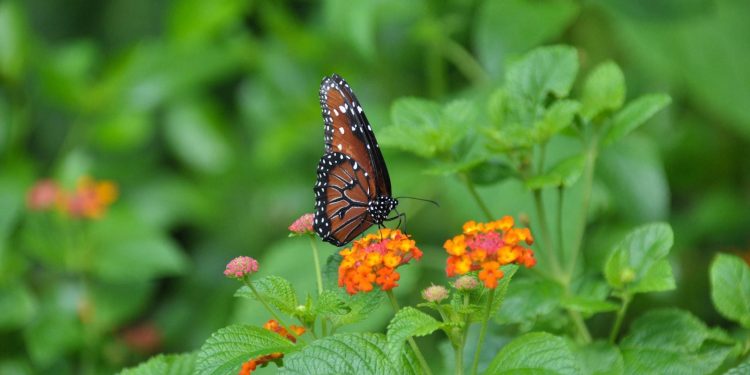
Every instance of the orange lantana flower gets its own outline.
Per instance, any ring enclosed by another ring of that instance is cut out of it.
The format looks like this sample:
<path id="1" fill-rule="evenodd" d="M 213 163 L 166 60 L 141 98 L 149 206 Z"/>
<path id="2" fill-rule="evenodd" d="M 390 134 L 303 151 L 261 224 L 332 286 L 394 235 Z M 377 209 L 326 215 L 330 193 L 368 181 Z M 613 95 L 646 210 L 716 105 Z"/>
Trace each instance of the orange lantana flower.
<path id="1" fill-rule="evenodd" d="M 536 262 L 532 250 L 522 245 L 533 245 L 533 236 L 528 228 L 514 228 L 514 222 L 512 217 L 506 216 L 498 220 L 487 223 L 478 223 L 474 221 L 468 221 L 463 226 L 463 233 L 447 240 L 443 246 L 449 255 L 447 261 L 446 272 L 449 277 L 465 274 L 471 271 L 480 271 L 477 275 L 487 288 L 495 288 L 503 275 L 500 266 L 512 263 L 522 264 L 529 268 L 534 266 Z"/>
<path id="2" fill-rule="evenodd" d="M 368 292 L 374 289 L 374 283 L 386 291 L 398 286 L 397 281 L 401 278 L 395 268 L 407 263 L 412 259 L 421 259 L 422 251 L 416 247 L 416 243 L 407 235 L 398 230 L 392 230 L 387 227 L 353 242 L 353 247 L 344 249 L 340 253 L 343 257 L 339 267 L 339 286 L 345 287 L 348 294 L 355 294 L 359 292 Z"/>
<path id="3" fill-rule="evenodd" d="M 241 375 L 250 375 L 257 367 L 266 365 L 270 362 L 283 358 L 283 353 L 270 353 L 272 354 L 265 355 L 255 358 L 253 358 L 243 364 L 238 374 Z M 282 326 L 275 320 L 271 319 L 262 326 L 266 329 L 276 333 L 284 337 L 293 342 L 296 342 L 296 337 L 288 332 L 287 329 Z M 288 328 L 293 331 L 298 336 L 302 335 L 305 331 L 305 327 L 292 325 Z"/>

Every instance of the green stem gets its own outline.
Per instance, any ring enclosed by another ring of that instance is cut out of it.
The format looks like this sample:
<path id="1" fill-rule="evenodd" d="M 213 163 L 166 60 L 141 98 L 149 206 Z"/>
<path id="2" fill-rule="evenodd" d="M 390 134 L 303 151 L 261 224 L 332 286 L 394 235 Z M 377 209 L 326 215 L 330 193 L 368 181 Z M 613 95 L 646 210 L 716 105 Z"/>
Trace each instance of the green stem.
<path id="1" fill-rule="evenodd" d="M 439 45 L 442 47 L 447 60 L 451 61 L 462 74 L 473 81 L 475 83 L 480 84 L 489 82 L 491 78 L 481 65 L 463 46 L 449 38 L 446 37 Z"/>
<path id="2" fill-rule="evenodd" d="M 431 375 L 432 373 L 425 359 L 416 343 L 411 336 L 410 338 L 409 336 L 408 341 L 420 364 L 423 370 L 426 374 Z M 394 310 L 394 314 L 398 313 L 400 307 L 392 291 L 388 290 L 386 293 L 391 303 Z"/>
<path id="3" fill-rule="evenodd" d="M 571 258 L 567 267 L 567 278 L 571 279 L 576 264 L 578 255 L 581 251 L 582 244 L 587 224 L 588 213 L 593 186 L 593 180 L 596 160 L 597 156 L 598 138 L 594 135 L 590 142 L 586 156 L 586 162 L 584 172 L 584 182 L 581 209 L 581 215 L 579 219 L 578 227 L 576 231 L 573 244 Z"/>
<path id="4" fill-rule="evenodd" d="M 491 308 L 494 297 L 495 289 L 490 289 L 490 290 L 485 311 L 485 315 L 482 322 L 482 326 L 480 332 L 479 340 L 477 345 L 471 370 L 471 374 L 476 375 L 479 363 L 480 356 L 482 347 L 485 339 L 488 323 L 490 316 Z"/>
<path id="5" fill-rule="evenodd" d="M 288 326 L 284 322 L 266 302 L 257 290 L 252 284 L 246 277 L 243 281 L 251 290 L 254 294 L 257 300 L 261 302 L 264 307 L 275 320 L 291 334 L 295 336 L 300 342 L 305 343 L 305 341 L 298 335 Z"/>
<path id="6" fill-rule="evenodd" d="M 543 252 L 542 252 L 552 268 L 552 279 L 560 281 L 561 273 L 561 267 L 559 262 L 559 258 L 555 256 L 551 233 L 548 226 L 546 212 L 542 197 L 542 191 L 538 189 L 533 190 L 534 203 L 540 225 L 541 232 L 545 247 Z"/>
<path id="7" fill-rule="evenodd" d="M 564 240 L 563 221 L 563 212 L 564 196 L 565 188 L 562 184 L 558 188 L 558 196 L 557 219 L 557 241 L 559 249 L 561 256 L 567 258 L 565 250 Z M 572 272 L 572 269 L 569 270 Z"/>
<path id="8" fill-rule="evenodd" d="M 323 290 L 323 286 L 321 269 L 318 248 L 315 239 L 314 235 L 310 234 L 309 238 L 310 238 L 313 255 L 315 270 L 318 292 L 318 296 L 322 295 Z M 321 334 L 324 338 L 326 336 L 327 326 L 327 322 L 325 319 L 321 319 Z M 315 337 L 314 331 L 312 331 L 313 336 Z M 314 328 L 314 322 L 313 325 Z"/>
<path id="9" fill-rule="evenodd" d="M 622 303 L 620 308 L 617 313 L 615 322 L 610 333 L 609 338 L 609 342 L 613 345 L 619 333 L 625 314 L 630 303 L 632 299 L 631 295 L 627 293 L 623 293 L 622 298 Z"/>
<path id="10" fill-rule="evenodd" d="M 567 310 L 569 316 L 573 322 L 578 332 L 579 336 L 584 343 L 591 343 L 592 339 L 591 335 L 582 317 L 578 311 L 571 310 Z"/>
<path id="11" fill-rule="evenodd" d="M 315 241 L 314 235 L 310 234 L 310 238 L 313 254 L 314 265 L 315 269 L 318 292 L 318 295 L 321 295 L 323 291 L 323 286 L 321 268 L 318 249 L 317 245 Z"/>
<path id="12" fill-rule="evenodd" d="M 467 174 L 461 174 L 461 177 L 464 181 L 470 193 L 483 212 L 486 217 L 487 221 L 492 221 L 494 218 L 490 210 L 477 191 L 475 186 Z"/>

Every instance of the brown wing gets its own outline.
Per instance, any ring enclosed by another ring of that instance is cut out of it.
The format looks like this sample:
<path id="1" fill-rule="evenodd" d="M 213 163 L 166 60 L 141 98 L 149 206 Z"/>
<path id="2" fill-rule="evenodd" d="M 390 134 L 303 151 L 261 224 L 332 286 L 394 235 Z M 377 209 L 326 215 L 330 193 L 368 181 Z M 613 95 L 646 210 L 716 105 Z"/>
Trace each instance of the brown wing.
<path id="1" fill-rule="evenodd" d="M 358 162 L 348 155 L 336 152 L 327 153 L 319 160 L 317 180 L 314 190 L 315 194 L 315 213 L 313 228 L 323 240 L 338 246 L 343 246 L 359 235 L 373 224 L 368 212 L 368 205 L 375 193 L 375 188 L 372 177 Z"/>
<path id="2" fill-rule="evenodd" d="M 337 86 L 338 90 L 343 96 L 344 102 L 350 104 L 350 113 L 354 122 L 358 125 L 359 133 L 364 139 L 365 148 L 368 154 L 371 165 L 370 173 L 374 176 L 378 189 L 378 195 L 382 195 L 391 196 L 391 185 L 389 175 L 381 152 L 374 133 L 363 109 L 355 94 L 349 85 L 342 77 L 337 74 L 332 74 L 331 79 Z M 363 160 L 358 158 L 356 160 Z"/>

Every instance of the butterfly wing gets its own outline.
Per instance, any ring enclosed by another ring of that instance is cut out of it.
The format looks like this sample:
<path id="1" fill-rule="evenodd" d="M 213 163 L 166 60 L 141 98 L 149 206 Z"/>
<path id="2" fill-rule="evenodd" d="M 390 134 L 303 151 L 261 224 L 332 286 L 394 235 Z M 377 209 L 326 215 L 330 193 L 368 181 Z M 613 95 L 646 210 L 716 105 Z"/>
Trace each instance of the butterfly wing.
<path id="1" fill-rule="evenodd" d="M 334 74 L 330 77 L 326 77 L 321 84 L 320 98 L 325 124 L 325 134 L 326 152 L 341 152 L 351 156 L 366 168 L 376 181 L 376 196 L 383 195 L 391 196 L 391 185 L 389 175 L 380 149 L 367 117 L 359 101 L 346 81 L 340 75 Z M 370 163 L 365 163 L 366 159 Z"/>
<path id="2" fill-rule="evenodd" d="M 368 204 L 375 188 L 371 175 L 362 168 L 358 162 L 348 155 L 336 152 L 331 152 L 324 155 L 319 162 L 317 172 L 317 181 L 314 189 L 316 202 L 313 228 L 323 240 L 338 246 L 343 246 L 359 235 L 373 224 L 368 213 Z"/>

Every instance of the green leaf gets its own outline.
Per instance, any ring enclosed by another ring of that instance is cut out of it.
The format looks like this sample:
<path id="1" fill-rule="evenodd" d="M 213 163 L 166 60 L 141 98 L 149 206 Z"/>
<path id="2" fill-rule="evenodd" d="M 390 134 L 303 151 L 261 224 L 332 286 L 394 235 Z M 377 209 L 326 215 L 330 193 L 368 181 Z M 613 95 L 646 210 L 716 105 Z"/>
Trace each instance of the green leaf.
<path id="1" fill-rule="evenodd" d="M 121 371 L 118 375 L 193 375 L 195 368 L 195 364 L 197 356 L 195 353 L 188 353 L 184 354 L 180 354 L 166 355 L 160 354 L 135 367 Z"/>
<path id="2" fill-rule="evenodd" d="M 284 278 L 277 276 L 270 275 L 257 280 L 252 281 L 252 284 L 256 289 L 261 298 L 283 312 L 290 315 L 294 315 L 299 304 L 297 295 L 292 285 Z M 243 286 L 236 291 L 235 296 L 256 300 L 256 296 L 249 287 Z"/>
<path id="3" fill-rule="evenodd" d="M 219 129 L 221 121 L 218 111 L 199 101 L 184 102 L 170 108 L 167 114 L 165 126 L 165 134 L 168 145 L 178 158 L 188 166 L 199 172 L 216 174 L 225 170 L 230 160 L 230 150 L 228 141 Z"/>
<path id="4" fill-rule="evenodd" d="M 502 272 L 503 271 L 504 275 L 502 279 L 500 279 L 494 293 L 492 303 L 490 307 L 490 316 L 494 316 L 505 300 L 510 283 L 513 277 L 519 268 L 519 266 L 513 264 L 509 264 L 501 267 Z M 486 296 L 489 297 L 489 293 L 485 293 Z M 485 319 L 482 316 L 481 320 Z"/>
<path id="5" fill-rule="evenodd" d="M 567 296 L 562 298 L 561 303 L 562 306 L 569 310 L 578 311 L 587 314 L 592 314 L 618 310 L 619 305 L 611 302 L 585 296 Z"/>
<path id="6" fill-rule="evenodd" d="M 552 281 L 529 277 L 527 278 L 519 278 L 513 281 L 509 288 L 502 305 L 497 315 L 497 320 L 499 324 L 518 323 L 524 324 L 530 321 L 534 321 L 537 317 L 549 314 L 559 306 L 563 291 L 560 285 Z"/>
<path id="7" fill-rule="evenodd" d="M 313 307 L 313 313 L 317 315 L 318 314 L 325 316 L 332 315 L 342 315 L 346 313 L 348 309 L 344 301 L 341 297 L 339 292 L 330 290 L 325 290 L 320 295 Z"/>
<path id="8" fill-rule="evenodd" d="M 554 0 L 541 2 L 522 0 L 484 1 L 477 13 L 477 21 L 475 35 L 477 53 L 483 66 L 496 75 L 502 68 L 502 64 L 507 57 L 524 52 L 529 49 L 555 39 L 563 33 L 570 23 L 574 21 L 580 7 L 577 2 L 569 0 Z"/>
<path id="9" fill-rule="evenodd" d="M 580 177 L 585 166 L 585 160 L 586 154 L 577 154 L 564 159 L 557 163 L 542 175 L 532 177 L 525 181 L 527 188 L 534 190 L 549 187 L 558 187 L 560 186 L 569 187 L 576 183 Z"/>
<path id="10" fill-rule="evenodd" d="M 577 374 L 581 373 L 574 356 L 570 348 L 564 339 L 544 332 L 534 332 L 518 337 L 505 346 L 496 356 L 484 372 L 488 374 L 548 374 L 552 375 Z"/>
<path id="11" fill-rule="evenodd" d="M 25 285 L 18 283 L 12 283 L 0 286 L 0 311 L 3 311 L 0 315 L 0 330 L 9 330 L 22 327 L 30 321 L 36 308 L 36 302 L 30 290 Z"/>
<path id="12" fill-rule="evenodd" d="M 400 148 L 426 158 L 429 158 L 449 150 L 463 138 L 469 128 L 475 125 L 478 112 L 473 103 L 467 100 L 456 100 L 443 107 L 434 102 L 416 98 L 403 98 L 396 101 L 392 107 L 391 114 L 393 125 L 385 129 L 378 135 L 381 144 Z"/>
<path id="13" fill-rule="evenodd" d="M 534 124 L 536 121 L 548 95 L 560 98 L 566 97 L 570 92 L 578 70 L 578 57 L 575 48 L 564 46 L 540 47 L 533 50 L 517 61 L 510 65 L 506 74 L 507 108 L 512 109 L 512 122 L 523 124 Z"/>
<path id="14" fill-rule="evenodd" d="M 608 61 L 597 66 L 589 75 L 584 83 L 581 102 L 582 102 L 581 114 L 584 119 L 589 120 L 606 111 L 615 111 L 622 107 L 625 97 L 625 80 L 622 72 L 618 65 L 610 61 Z"/>
<path id="15" fill-rule="evenodd" d="M 404 344 L 409 337 L 416 336 L 423 336 L 428 335 L 441 327 L 441 323 L 432 317 L 412 307 L 405 307 L 397 312 L 389 324 L 387 330 L 388 353 L 392 360 L 397 361 L 403 350 Z"/>
<path id="16" fill-rule="evenodd" d="M 745 375 L 749 373 L 750 373 L 750 357 L 740 364 L 730 369 L 723 374 L 725 375 Z"/>
<path id="17" fill-rule="evenodd" d="M 236 374 L 244 362 L 256 357 L 273 353 L 288 353 L 295 349 L 295 345 L 287 339 L 276 333 L 259 327 L 243 325 L 233 325 L 221 329 L 213 334 L 204 344 L 201 348 L 197 358 L 196 373 L 205 374 Z"/>
<path id="18" fill-rule="evenodd" d="M 620 375 L 624 373 L 624 364 L 623 359 L 618 347 L 602 341 L 598 341 L 587 345 L 583 345 L 578 347 L 574 347 L 574 351 L 581 369 L 581 374 L 590 375 Z"/>
<path id="19" fill-rule="evenodd" d="M 612 120 L 612 123 L 603 139 L 603 145 L 607 145 L 622 138 L 640 126 L 671 102 L 671 98 L 665 94 L 650 94 L 638 98 L 627 104 L 627 106 L 617 113 Z"/>
<path id="20" fill-rule="evenodd" d="M 721 364 L 732 349 L 732 346 L 721 344 L 713 340 L 714 333 L 706 327 L 704 323 L 688 312 L 675 309 L 667 309 L 651 311 L 634 321 L 628 334 L 622 341 L 620 345 L 625 363 L 626 374 L 660 373 L 689 374 L 704 374 L 711 373 Z"/>
<path id="21" fill-rule="evenodd" d="M 374 291 L 369 293 L 358 293 L 354 295 L 344 297 L 344 300 L 348 309 L 347 313 L 340 315 L 334 315 L 330 318 L 335 328 L 338 327 L 358 322 L 368 317 L 368 315 L 381 306 L 385 299 L 385 294 L 379 291 Z"/>
<path id="22" fill-rule="evenodd" d="M 148 227 L 136 218 L 112 209 L 105 218 L 93 223 L 91 236 L 96 250 L 92 255 L 91 266 L 93 272 L 102 279 L 110 281 L 147 280 L 160 276 L 177 274 L 183 271 L 187 266 L 187 259 L 177 246 L 174 241 L 163 233 Z"/>
<path id="23" fill-rule="evenodd" d="M 574 100 L 560 100 L 551 105 L 546 111 L 542 120 L 535 124 L 536 140 L 539 143 L 543 143 L 564 129 L 571 125 L 575 116 L 578 112 L 581 104 Z"/>
<path id="24" fill-rule="evenodd" d="M 408 363 L 414 363 L 413 359 L 407 358 L 403 361 L 393 362 L 386 353 L 387 343 L 384 335 L 370 333 L 346 333 L 331 336 L 315 341 L 299 351 L 285 357 L 284 366 L 278 373 L 283 374 L 302 374 L 306 375 L 331 374 L 356 374 L 369 375 L 381 374 L 385 375 L 396 374 L 415 374 L 422 373 Z"/>
<path id="25" fill-rule="evenodd" d="M 718 254 L 714 260 L 710 268 L 711 292 L 711 296 L 713 303 L 716 308 L 724 317 L 737 322 L 746 328 L 750 327 L 750 268 L 741 258 L 727 254 Z"/>
<path id="26" fill-rule="evenodd" d="M 642 226 L 633 230 L 619 243 L 614 247 L 606 264 L 604 272 L 609 285 L 618 290 L 626 290 L 630 293 L 639 293 L 669 290 L 674 289 L 675 285 L 670 266 L 666 258 L 673 243 L 673 235 L 671 227 L 665 223 L 656 223 Z"/>

